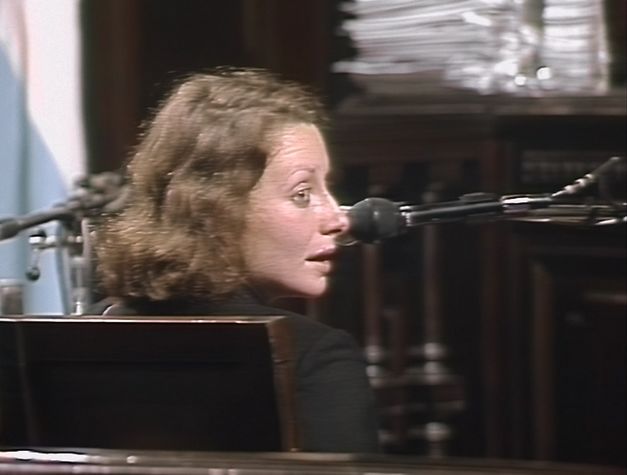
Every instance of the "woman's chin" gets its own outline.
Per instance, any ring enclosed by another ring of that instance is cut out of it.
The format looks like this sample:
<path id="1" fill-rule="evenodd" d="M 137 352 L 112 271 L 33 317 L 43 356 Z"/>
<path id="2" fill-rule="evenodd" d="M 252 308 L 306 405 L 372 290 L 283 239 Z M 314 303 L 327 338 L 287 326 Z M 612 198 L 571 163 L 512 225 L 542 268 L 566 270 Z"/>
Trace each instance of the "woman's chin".
<path id="1" fill-rule="evenodd" d="M 303 282 L 303 285 L 286 287 L 279 289 L 275 289 L 271 294 L 269 300 L 272 301 L 285 298 L 298 298 L 313 299 L 321 297 L 326 292 L 328 285 L 326 277 L 310 282 Z"/>

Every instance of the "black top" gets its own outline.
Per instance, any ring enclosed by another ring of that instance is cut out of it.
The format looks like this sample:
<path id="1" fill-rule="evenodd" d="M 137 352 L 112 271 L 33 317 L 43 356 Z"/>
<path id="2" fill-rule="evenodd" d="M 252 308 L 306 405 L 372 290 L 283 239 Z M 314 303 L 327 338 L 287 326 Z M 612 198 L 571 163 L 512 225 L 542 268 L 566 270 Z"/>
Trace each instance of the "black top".
<path id="1" fill-rule="evenodd" d="M 294 339 L 297 404 L 300 416 L 303 451 L 328 452 L 366 453 L 379 451 L 374 398 L 366 375 L 363 355 L 353 338 L 346 332 L 333 328 L 292 312 L 263 305 L 251 294 L 247 292 L 222 303 L 196 300 L 148 301 L 121 304 L 97 309 L 98 314 L 105 310 L 107 315 L 118 316 L 262 316 L 283 315 L 287 317 L 292 329 Z"/>

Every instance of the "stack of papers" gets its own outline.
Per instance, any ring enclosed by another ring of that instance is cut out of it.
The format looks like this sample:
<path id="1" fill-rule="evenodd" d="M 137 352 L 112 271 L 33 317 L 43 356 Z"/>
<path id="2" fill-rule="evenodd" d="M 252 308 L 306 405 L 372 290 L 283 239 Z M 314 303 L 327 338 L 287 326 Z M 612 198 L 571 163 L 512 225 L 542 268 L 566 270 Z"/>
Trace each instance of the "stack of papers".
<path id="1" fill-rule="evenodd" d="M 563 39 L 570 45 L 571 37 L 564 38 L 564 30 L 551 29 L 553 40 L 544 54 L 542 31 L 543 3 L 601 3 L 601 0 L 347 0 L 339 6 L 347 15 L 340 28 L 340 34 L 348 36 L 356 52 L 355 57 L 333 63 L 333 72 L 348 73 L 355 82 L 367 91 L 377 94 L 425 94 L 448 91 L 452 88 L 485 94 L 506 93 L 526 95 L 544 91 L 543 81 L 552 74 L 543 61 L 557 62 L 561 58 L 572 64 L 572 57 L 564 50 Z M 549 27 L 564 28 L 563 19 L 549 16 Z M 590 25 L 590 18 L 582 20 Z"/>
<path id="2" fill-rule="evenodd" d="M 549 74 L 545 83 L 545 89 L 561 90 L 576 93 L 582 91 L 601 94 L 606 93 L 609 85 L 609 71 L 610 57 L 604 13 L 604 5 L 602 0 L 544 0 L 542 61 L 549 69 Z"/>

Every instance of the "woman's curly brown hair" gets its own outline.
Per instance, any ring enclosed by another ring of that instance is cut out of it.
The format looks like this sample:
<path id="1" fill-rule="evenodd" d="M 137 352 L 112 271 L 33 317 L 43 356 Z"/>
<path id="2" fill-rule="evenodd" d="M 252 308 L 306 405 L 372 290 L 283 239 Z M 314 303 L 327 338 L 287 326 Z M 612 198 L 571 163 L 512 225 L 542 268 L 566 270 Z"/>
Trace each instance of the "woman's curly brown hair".
<path id="1" fill-rule="evenodd" d="M 235 291 L 246 279 L 240 246 L 249 194 L 263 173 L 268 156 L 272 153 L 274 136 L 287 126 L 300 123 L 322 125 L 325 116 L 317 99 L 300 85 L 281 80 L 269 72 L 258 70 L 219 69 L 210 73 L 192 75 L 181 82 L 162 103 L 151 121 L 144 125 L 144 132 L 134 155 L 128 165 L 129 198 L 123 212 L 105 219 L 96 234 L 96 252 L 102 288 L 110 296 L 126 299 L 223 298 Z"/>

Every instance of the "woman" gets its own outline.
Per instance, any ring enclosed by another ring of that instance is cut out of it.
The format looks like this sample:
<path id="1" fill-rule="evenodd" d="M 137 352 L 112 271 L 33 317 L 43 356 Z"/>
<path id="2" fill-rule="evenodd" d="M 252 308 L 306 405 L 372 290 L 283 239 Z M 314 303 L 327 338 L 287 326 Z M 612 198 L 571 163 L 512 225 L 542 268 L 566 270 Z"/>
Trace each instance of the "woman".
<path id="1" fill-rule="evenodd" d="M 105 313 L 115 315 L 287 315 L 293 331 L 296 360 L 297 394 L 304 450 L 330 452 L 377 452 L 377 439 L 373 400 L 359 349 L 347 334 L 298 315 L 268 306 L 272 301 L 285 296 L 317 297 L 325 292 L 336 249 L 335 238 L 347 230 L 348 222 L 325 184 L 330 165 L 320 128 L 323 122 L 322 109 L 314 97 L 296 84 L 281 81 L 265 71 L 223 69 L 210 74 L 193 75 L 174 89 L 148 125 L 129 167 L 130 196 L 125 210 L 108 221 L 98 235 L 97 253 L 104 291 L 118 302 Z"/>

